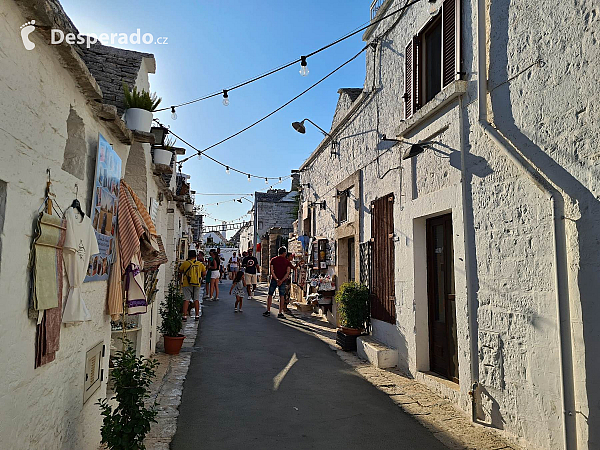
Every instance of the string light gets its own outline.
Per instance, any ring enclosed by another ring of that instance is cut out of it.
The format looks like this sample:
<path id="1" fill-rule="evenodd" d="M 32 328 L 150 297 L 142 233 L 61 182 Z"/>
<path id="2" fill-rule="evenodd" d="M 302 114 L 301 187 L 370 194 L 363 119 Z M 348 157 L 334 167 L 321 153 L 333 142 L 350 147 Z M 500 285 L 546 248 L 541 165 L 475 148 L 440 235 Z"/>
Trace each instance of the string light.
<path id="1" fill-rule="evenodd" d="M 265 184 L 269 185 L 268 184 L 268 178 L 265 178 Z"/>
<path id="2" fill-rule="evenodd" d="M 171 117 L 174 121 L 175 120 L 177 119 L 177 115 L 176 111 L 175 106 L 172 106 L 171 109 Z"/>
<path id="3" fill-rule="evenodd" d="M 226 166 L 226 174 L 229 175 L 230 175 L 230 171 L 229 166 Z"/>
<path id="4" fill-rule="evenodd" d="M 309 70 L 307 68 L 307 60 L 306 62 L 307 57 L 306 56 L 302 56 L 301 59 L 301 68 L 299 72 L 301 75 L 305 77 L 306 76 L 309 74 Z"/>
<path id="5" fill-rule="evenodd" d="M 198 160 L 202 160 L 202 154 L 200 153 L 198 153 L 197 158 L 198 156 Z"/>
<path id="6" fill-rule="evenodd" d="M 251 182 L 251 176 L 249 173 L 247 177 L 248 182 Z"/>
<path id="7" fill-rule="evenodd" d="M 224 106 L 228 106 L 229 104 L 228 92 L 227 90 L 223 90 L 223 100 L 222 102 Z"/>
<path id="8" fill-rule="evenodd" d="M 290 62 L 243 82 L 237 84 L 229 88 L 229 91 L 240 88 L 292 66 L 299 62 L 301 62 L 301 72 L 303 66 L 306 71 L 306 75 L 308 75 L 308 70 L 305 65 L 302 65 L 302 60 L 321 52 L 367 29 L 372 27 L 376 24 L 385 20 L 390 17 L 402 12 L 411 6 L 422 1 L 423 0 L 414 0 L 401 7 L 379 18 L 371 20 L 353 31 L 346 34 L 340 38 L 300 58 Z M 221 94 L 223 91 L 217 91 L 199 98 L 178 104 L 170 108 L 184 106 L 212 98 Z M 169 108 L 161 108 L 154 111 L 157 112 L 166 110 Z"/>

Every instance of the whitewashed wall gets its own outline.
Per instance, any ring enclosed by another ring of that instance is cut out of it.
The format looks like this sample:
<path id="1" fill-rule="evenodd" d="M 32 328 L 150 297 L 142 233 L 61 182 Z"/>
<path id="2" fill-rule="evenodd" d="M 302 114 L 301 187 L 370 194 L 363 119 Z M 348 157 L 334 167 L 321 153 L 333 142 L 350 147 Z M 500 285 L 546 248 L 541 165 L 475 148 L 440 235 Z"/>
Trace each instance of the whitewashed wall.
<path id="1" fill-rule="evenodd" d="M 85 211 L 89 213 L 92 194 L 91 185 L 94 173 L 99 131 L 107 138 L 122 159 L 124 171 L 129 151 L 94 115 L 69 72 L 62 67 L 54 50 L 33 34 L 34 50 L 26 52 L 20 39 L 19 28 L 26 21 L 13 2 L 2 0 L 0 11 L 0 40 L 2 47 L 0 54 L 0 138 L 3 142 L 0 152 L 0 180 L 7 182 L 7 204 L 0 259 L 0 288 L 3 310 L 0 320 L 0 338 L 3 344 L 0 350 L 0 448 L 96 448 L 100 440 L 101 416 L 94 402 L 105 395 L 106 383 L 83 405 L 85 353 L 99 342 L 110 343 L 110 327 L 105 308 L 107 282 L 92 282 L 83 284 L 82 295 L 92 315 L 92 321 L 61 329 L 60 349 L 53 362 L 34 370 L 35 323 L 27 318 L 28 296 L 28 261 L 32 224 L 44 196 L 47 168 L 51 168 L 53 187 L 58 203 L 65 210 L 75 197 L 75 184 L 79 185 L 79 198 Z M 82 179 L 62 170 L 67 132 L 67 121 L 72 107 L 85 126 L 84 149 L 86 156 L 76 170 Z"/>
<path id="2" fill-rule="evenodd" d="M 409 141 L 425 140 L 437 132 L 435 151 L 428 150 L 410 161 L 399 160 L 406 146 L 400 145 L 387 154 L 378 143 L 380 133 L 392 138 L 403 120 L 404 47 L 429 19 L 427 2 L 410 7 L 400 21 L 382 40 L 375 55 L 367 49 L 365 91 L 372 91 L 374 72 L 377 94 L 368 98 L 338 136 L 340 157 L 331 157 L 326 148 L 302 174 L 302 183 L 311 183 L 307 199 L 334 204 L 335 186 L 357 170 L 363 170 L 361 242 L 370 239 L 369 202 L 392 191 L 395 195 L 396 325 L 374 323 L 374 336 L 398 348 L 401 365 L 455 401 L 470 414 L 470 345 L 477 345 L 477 366 L 482 390 L 478 418 L 524 441 L 528 448 L 562 448 L 562 410 L 557 307 L 555 298 L 553 232 L 550 201 L 483 133 L 478 123 L 477 98 L 476 0 L 462 2 L 462 52 L 467 90 L 460 102 L 454 101 L 404 137 Z M 565 4 L 495 0 L 488 2 L 489 83 L 494 124 L 565 196 L 571 318 L 563 325 L 572 329 L 577 428 L 579 448 L 596 448 L 600 443 L 599 335 L 597 294 L 600 290 L 600 220 L 598 162 L 598 84 L 598 38 L 599 10 L 589 1 Z M 460 379 L 458 395 L 422 374 L 429 364 L 425 272 L 425 218 L 451 211 L 453 220 Z M 317 234 L 333 237 L 333 212 L 316 210 Z M 477 306 L 478 336 L 470 337 L 466 289 L 470 289 Z M 350 103 L 342 97 L 335 115 L 334 126 Z M 544 67 L 535 65 L 508 83 L 503 83 L 540 58 L 546 63 Z M 376 28 L 378 36 L 393 23 L 389 18 Z M 472 279 L 466 280 L 466 256 L 471 263 Z M 401 7 L 403 2 L 393 1 L 388 11 Z"/>

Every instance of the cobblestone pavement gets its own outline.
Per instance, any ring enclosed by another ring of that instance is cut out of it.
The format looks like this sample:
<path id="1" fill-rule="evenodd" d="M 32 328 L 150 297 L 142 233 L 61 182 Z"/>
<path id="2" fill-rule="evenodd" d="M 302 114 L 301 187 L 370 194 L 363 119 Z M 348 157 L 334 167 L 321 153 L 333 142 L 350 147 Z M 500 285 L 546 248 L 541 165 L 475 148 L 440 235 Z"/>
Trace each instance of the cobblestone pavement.
<path id="1" fill-rule="evenodd" d="M 168 450 L 176 429 L 183 386 L 188 370 L 199 323 L 193 320 L 188 320 L 184 325 L 182 333 L 185 337 L 182 349 L 179 355 L 167 355 L 164 351 L 164 345 L 162 337 L 157 344 L 157 353 L 151 357 L 157 359 L 160 364 L 157 370 L 157 377 L 150 387 L 151 393 L 150 402 L 158 401 L 158 410 L 157 423 L 153 424 L 151 430 L 144 440 L 147 450 Z"/>

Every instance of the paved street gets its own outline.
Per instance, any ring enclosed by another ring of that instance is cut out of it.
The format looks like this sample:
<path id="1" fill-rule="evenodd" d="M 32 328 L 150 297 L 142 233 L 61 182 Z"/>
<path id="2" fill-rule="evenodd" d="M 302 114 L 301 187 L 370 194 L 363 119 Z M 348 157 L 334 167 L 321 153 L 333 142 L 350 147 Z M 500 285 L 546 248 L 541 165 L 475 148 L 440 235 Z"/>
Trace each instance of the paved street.
<path id="1" fill-rule="evenodd" d="M 407 449 L 440 449 L 445 447 L 424 428 L 392 402 L 389 397 L 357 374 L 321 341 L 286 324 L 287 320 L 277 319 L 273 309 L 271 318 L 263 318 L 264 305 L 256 301 L 244 301 L 243 313 L 233 313 L 233 298 L 227 295 L 230 285 L 228 281 L 223 283 L 219 302 L 208 302 L 202 319 L 184 388 L 176 434 L 171 445 L 171 449 L 311 449 L 379 449 L 384 448 Z"/>

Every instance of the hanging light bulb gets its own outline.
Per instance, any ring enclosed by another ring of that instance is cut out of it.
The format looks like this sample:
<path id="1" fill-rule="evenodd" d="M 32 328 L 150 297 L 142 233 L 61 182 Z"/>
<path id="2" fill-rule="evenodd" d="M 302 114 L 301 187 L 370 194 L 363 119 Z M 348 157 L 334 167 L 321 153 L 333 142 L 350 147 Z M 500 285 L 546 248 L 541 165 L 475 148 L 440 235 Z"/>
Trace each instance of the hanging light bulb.
<path id="1" fill-rule="evenodd" d="M 178 119 L 177 118 L 177 114 L 174 106 L 172 106 L 171 109 L 172 115 L 171 113 L 171 118 L 174 120 Z"/>
<path id="2" fill-rule="evenodd" d="M 251 177 L 249 173 L 247 177 L 248 181 L 249 183 L 251 181 Z"/>
<path id="3" fill-rule="evenodd" d="M 229 176 L 230 172 L 229 166 L 226 166 L 226 174 L 228 174 Z"/>
<path id="4" fill-rule="evenodd" d="M 283 181 L 282 180 L 282 177 L 279 177 L 279 182 Z"/>
<path id="5" fill-rule="evenodd" d="M 268 184 L 268 178 L 265 178 L 265 184 L 269 185 Z"/>
<path id="6" fill-rule="evenodd" d="M 228 92 L 227 90 L 223 90 L 223 102 L 222 102 L 224 106 L 228 106 L 229 104 Z"/>
<path id="7" fill-rule="evenodd" d="M 302 76 L 306 76 L 309 74 L 309 70 L 307 68 L 307 60 L 306 62 L 307 57 L 305 56 L 301 56 L 301 68 L 299 72 Z"/>
<path id="8" fill-rule="evenodd" d="M 200 152 L 199 151 L 197 155 L 198 159 L 198 160 L 202 160 L 202 153 Z"/>
<path id="9" fill-rule="evenodd" d="M 217 202 L 216 205 L 217 206 L 220 204 Z"/>

